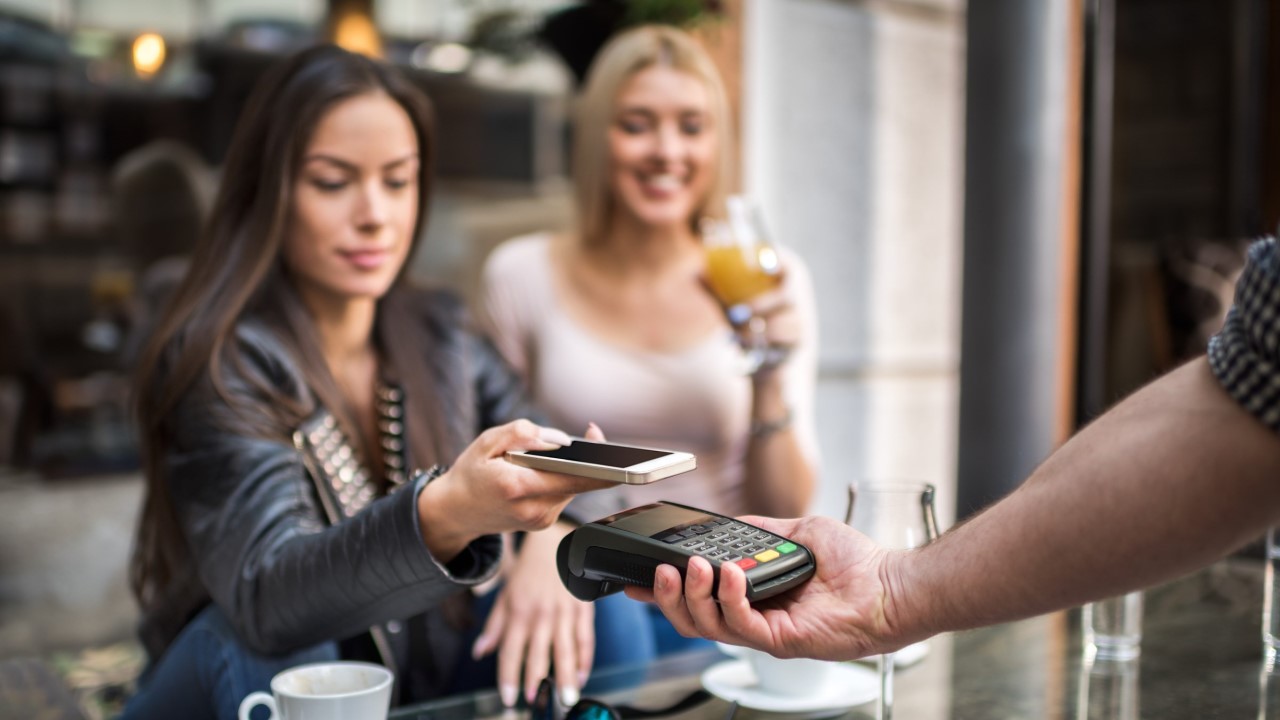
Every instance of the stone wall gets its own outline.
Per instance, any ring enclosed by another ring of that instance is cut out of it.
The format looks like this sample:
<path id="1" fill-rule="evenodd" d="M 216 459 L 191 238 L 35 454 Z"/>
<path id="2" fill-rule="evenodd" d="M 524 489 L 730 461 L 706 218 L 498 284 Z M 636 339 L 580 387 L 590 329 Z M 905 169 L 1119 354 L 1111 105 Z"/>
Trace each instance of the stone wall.
<path id="1" fill-rule="evenodd" d="M 960 270 L 961 265 L 965 28 L 963 5 L 955 2 L 835 2 L 831 0 L 748 0 L 744 96 L 745 187 L 761 201 L 774 234 L 807 259 L 817 288 L 821 328 L 818 416 L 823 463 L 821 486 L 813 511 L 837 517 L 844 512 L 846 484 L 859 479 L 918 479 L 937 483 L 943 523 L 951 521 L 954 498 L 958 397 Z"/>

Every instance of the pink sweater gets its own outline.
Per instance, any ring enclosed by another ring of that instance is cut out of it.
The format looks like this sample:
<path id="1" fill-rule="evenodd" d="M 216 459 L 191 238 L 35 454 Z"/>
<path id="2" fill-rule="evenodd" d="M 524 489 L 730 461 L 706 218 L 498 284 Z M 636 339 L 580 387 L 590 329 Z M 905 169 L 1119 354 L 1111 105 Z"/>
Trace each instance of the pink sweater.
<path id="1" fill-rule="evenodd" d="M 565 313 L 553 283 L 549 234 L 513 238 L 496 249 L 488 258 L 483 275 L 481 320 L 500 352 L 523 375 L 535 401 L 560 429 L 579 435 L 591 420 L 602 426 L 611 441 L 687 451 L 697 455 L 698 470 L 649 485 L 622 487 L 629 506 L 665 499 L 730 515 L 745 513 L 744 464 L 750 426 L 751 384 L 741 370 L 741 351 L 727 328 L 682 351 L 663 353 L 622 348 L 595 335 Z M 784 250 L 787 284 L 801 318 L 805 336 L 783 370 L 786 396 L 793 412 L 795 432 L 807 456 L 816 464 L 817 454 L 813 401 L 816 372 L 816 319 L 810 275 L 799 257 Z"/>

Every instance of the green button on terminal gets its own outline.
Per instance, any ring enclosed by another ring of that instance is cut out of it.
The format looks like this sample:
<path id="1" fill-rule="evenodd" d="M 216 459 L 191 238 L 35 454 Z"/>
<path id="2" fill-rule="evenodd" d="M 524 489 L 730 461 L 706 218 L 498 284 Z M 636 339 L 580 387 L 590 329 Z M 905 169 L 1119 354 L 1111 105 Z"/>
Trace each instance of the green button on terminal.
<path id="1" fill-rule="evenodd" d="M 785 542 L 775 548 L 776 551 L 781 554 L 787 554 L 793 552 L 797 550 L 797 546 L 793 543 L 789 542 Z"/>

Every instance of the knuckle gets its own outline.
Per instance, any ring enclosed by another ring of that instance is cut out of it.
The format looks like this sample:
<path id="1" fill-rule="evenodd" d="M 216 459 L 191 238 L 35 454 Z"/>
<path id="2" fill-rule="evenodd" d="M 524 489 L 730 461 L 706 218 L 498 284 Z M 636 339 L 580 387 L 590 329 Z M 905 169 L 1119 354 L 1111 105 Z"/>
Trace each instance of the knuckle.
<path id="1" fill-rule="evenodd" d="M 538 514 L 532 521 L 531 526 L 533 529 L 542 530 L 547 528 L 554 524 L 556 517 L 554 514 L 547 513 L 545 514 Z"/>
<path id="2" fill-rule="evenodd" d="M 509 424 L 510 429 L 515 436 L 522 439 L 528 439 L 537 438 L 539 431 L 538 426 L 531 421 L 523 418 L 514 421 Z"/>
<path id="3" fill-rule="evenodd" d="M 544 514 L 541 508 L 535 503 L 529 502 L 525 502 L 516 506 L 515 511 L 515 520 L 527 529 L 542 529 L 550 525 L 550 522 L 544 522 Z"/>
<path id="4" fill-rule="evenodd" d="M 481 432 L 477 437 L 477 443 L 482 444 L 492 444 L 501 431 L 500 427 L 490 427 Z"/>
<path id="5" fill-rule="evenodd" d="M 499 478 L 497 485 L 497 493 L 500 499 L 507 503 L 516 505 L 517 514 L 525 503 L 522 502 L 525 494 L 523 484 L 520 480 L 518 473 L 506 473 Z"/>

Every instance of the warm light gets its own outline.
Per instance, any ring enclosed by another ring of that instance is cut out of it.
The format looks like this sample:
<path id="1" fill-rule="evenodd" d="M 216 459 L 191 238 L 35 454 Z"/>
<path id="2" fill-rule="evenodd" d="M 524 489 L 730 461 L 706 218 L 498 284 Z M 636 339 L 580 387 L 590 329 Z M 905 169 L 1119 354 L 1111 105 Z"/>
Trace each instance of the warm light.
<path id="1" fill-rule="evenodd" d="M 382 57 L 382 45 L 376 28 L 371 18 L 365 14 L 357 12 L 349 12 L 341 17 L 335 25 L 334 38 L 335 44 L 349 51 L 377 58 Z"/>
<path id="2" fill-rule="evenodd" d="M 145 77 L 155 74 L 164 63 L 166 55 L 166 47 L 165 42 L 159 34 L 147 32 L 138 36 L 132 44 L 132 55 L 134 67 L 138 74 Z"/>

